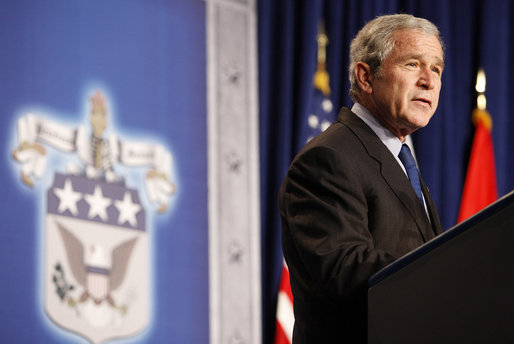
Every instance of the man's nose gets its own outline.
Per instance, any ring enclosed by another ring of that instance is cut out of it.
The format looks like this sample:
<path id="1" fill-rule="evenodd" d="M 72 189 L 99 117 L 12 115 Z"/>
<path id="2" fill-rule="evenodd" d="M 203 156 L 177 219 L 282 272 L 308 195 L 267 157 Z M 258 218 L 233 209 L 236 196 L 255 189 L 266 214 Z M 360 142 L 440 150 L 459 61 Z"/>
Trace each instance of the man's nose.
<path id="1" fill-rule="evenodd" d="M 435 86 L 435 78 L 434 73 L 429 67 L 425 68 L 420 71 L 420 75 L 418 81 L 418 86 L 422 87 L 429 90 L 433 89 Z"/>

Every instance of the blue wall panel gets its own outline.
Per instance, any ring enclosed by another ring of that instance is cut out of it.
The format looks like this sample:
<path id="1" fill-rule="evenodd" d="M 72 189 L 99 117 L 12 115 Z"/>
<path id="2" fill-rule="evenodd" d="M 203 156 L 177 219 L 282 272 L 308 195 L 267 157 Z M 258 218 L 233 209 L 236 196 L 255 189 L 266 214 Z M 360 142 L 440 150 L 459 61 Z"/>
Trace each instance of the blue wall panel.
<path id="1" fill-rule="evenodd" d="M 107 97 L 108 131 L 121 139 L 162 145 L 173 157 L 171 176 L 176 188 L 167 211 L 160 215 L 149 200 L 143 184 L 147 168 L 115 166 L 116 171 L 125 179 L 127 188 L 139 190 L 141 201 L 146 210 L 146 224 L 149 241 L 150 321 L 142 332 L 119 341 L 158 343 L 208 343 L 208 284 L 207 201 L 205 3 L 199 0 L 147 1 L 76 1 L 58 0 L 36 1 L 0 1 L 0 151 L 2 155 L 0 206 L 0 271 L 2 283 L 0 290 L 0 342 L 23 343 L 52 343 L 87 342 L 84 338 L 60 327 L 50 320 L 45 310 L 45 245 L 46 191 L 51 187 L 55 173 L 66 173 L 66 163 L 78 161 L 76 153 L 65 153 L 46 145 L 47 165 L 41 178 L 31 189 L 20 180 L 20 165 L 10 156 L 18 144 L 17 125 L 20 118 L 30 112 L 70 128 L 89 127 L 89 97 L 98 89 Z"/>

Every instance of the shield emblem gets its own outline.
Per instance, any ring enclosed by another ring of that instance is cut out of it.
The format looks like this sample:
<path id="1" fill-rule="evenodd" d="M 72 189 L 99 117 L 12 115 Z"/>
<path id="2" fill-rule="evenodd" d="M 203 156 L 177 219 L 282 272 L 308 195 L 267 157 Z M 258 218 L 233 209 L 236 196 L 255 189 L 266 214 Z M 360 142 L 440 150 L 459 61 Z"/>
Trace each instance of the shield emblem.
<path id="1" fill-rule="evenodd" d="M 94 343 L 100 343 L 109 339 L 132 336 L 142 331 L 148 324 L 150 311 L 149 240 L 145 220 L 145 211 L 139 197 L 137 190 L 127 188 L 121 183 L 110 183 L 74 175 L 56 173 L 53 184 L 47 191 L 47 210 L 45 222 L 45 309 L 48 315 L 58 326 L 82 336 Z"/>

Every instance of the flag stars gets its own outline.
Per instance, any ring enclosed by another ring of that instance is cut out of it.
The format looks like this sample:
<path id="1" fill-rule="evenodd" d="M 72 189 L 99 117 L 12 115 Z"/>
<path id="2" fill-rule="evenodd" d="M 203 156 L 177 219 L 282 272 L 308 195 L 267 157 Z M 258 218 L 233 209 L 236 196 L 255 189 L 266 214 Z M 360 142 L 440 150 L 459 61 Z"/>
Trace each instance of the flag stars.
<path id="1" fill-rule="evenodd" d="M 329 98 L 325 98 L 321 103 L 321 107 L 325 113 L 329 114 L 333 109 L 333 105 Z"/>
<path id="2" fill-rule="evenodd" d="M 107 209 L 113 202 L 109 199 L 104 197 L 100 186 L 96 185 L 93 194 L 85 194 L 84 198 L 89 205 L 88 218 L 93 218 L 98 215 L 103 221 L 107 221 L 108 216 L 107 215 Z"/>
<path id="3" fill-rule="evenodd" d="M 319 119 L 317 115 L 311 114 L 308 118 L 308 123 L 310 128 L 317 129 L 319 126 Z"/>
<path id="4" fill-rule="evenodd" d="M 59 199 L 58 213 L 63 213 L 68 209 L 74 216 L 78 215 L 77 202 L 82 198 L 82 194 L 73 190 L 72 184 L 70 180 L 66 179 L 63 189 L 55 188 L 54 191 L 55 194 Z"/>
<path id="5" fill-rule="evenodd" d="M 320 127 L 321 131 L 325 131 L 331 124 L 331 122 L 327 120 L 323 120 L 320 125 Z"/>
<path id="6" fill-rule="evenodd" d="M 119 212 L 118 224 L 123 224 L 126 222 L 133 226 L 137 226 L 136 214 L 141 210 L 141 206 L 137 203 L 133 203 L 131 196 L 129 192 L 125 192 L 124 197 L 122 201 L 116 200 L 114 203 Z"/>

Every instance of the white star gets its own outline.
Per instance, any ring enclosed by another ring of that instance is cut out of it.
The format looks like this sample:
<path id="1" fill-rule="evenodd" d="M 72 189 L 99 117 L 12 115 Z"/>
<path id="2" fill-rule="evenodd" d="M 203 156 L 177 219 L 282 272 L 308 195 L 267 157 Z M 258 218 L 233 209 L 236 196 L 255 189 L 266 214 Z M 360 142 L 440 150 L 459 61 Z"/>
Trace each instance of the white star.
<path id="1" fill-rule="evenodd" d="M 330 113 L 331 112 L 333 108 L 333 104 L 332 103 L 329 99 L 326 98 L 322 101 L 321 106 L 322 104 L 322 108 L 326 113 Z"/>
<path id="2" fill-rule="evenodd" d="M 96 185 L 94 190 L 94 194 L 85 194 L 85 198 L 90 207 L 88 215 L 89 218 L 93 218 L 98 215 L 103 221 L 107 221 L 107 214 L 106 210 L 109 205 L 113 202 L 107 198 L 103 197 L 102 191 L 100 186 Z"/>
<path id="3" fill-rule="evenodd" d="M 54 188 L 54 193 L 59 199 L 59 205 L 58 210 L 61 214 L 68 209 L 75 217 L 78 213 L 77 207 L 77 203 L 82 197 L 81 193 L 75 192 L 73 190 L 71 182 L 69 179 L 66 179 L 63 189 Z"/>
<path id="4" fill-rule="evenodd" d="M 325 131 L 329 127 L 331 123 L 329 121 L 325 120 L 324 119 L 321 123 L 321 127 L 320 125 L 322 131 Z"/>
<path id="5" fill-rule="evenodd" d="M 319 120 L 317 116 L 314 114 L 312 114 L 308 116 L 308 122 L 310 127 L 314 129 L 318 128 L 319 124 Z"/>
<path id="6" fill-rule="evenodd" d="M 117 200 L 114 202 L 116 207 L 120 212 L 118 220 L 118 224 L 122 224 L 128 221 L 130 225 L 135 226 L 137 225 L 136 214 L 141 210 L 141 206 L 132 202 L 131 196 L 129 192 L 125 192 L 124 199 L 121 201 Z"/>

